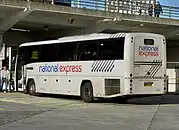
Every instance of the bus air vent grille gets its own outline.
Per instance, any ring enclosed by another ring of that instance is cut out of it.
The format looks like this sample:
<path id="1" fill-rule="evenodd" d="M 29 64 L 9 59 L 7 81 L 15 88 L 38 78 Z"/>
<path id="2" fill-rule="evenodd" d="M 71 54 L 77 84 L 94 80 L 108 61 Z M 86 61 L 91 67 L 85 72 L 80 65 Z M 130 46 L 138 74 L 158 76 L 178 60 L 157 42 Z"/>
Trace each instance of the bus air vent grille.
<path id="1" fill-rule="evenodd" d="M 120 93 L 120 79 L 105 79 L 105 95 L 109 95 L 107 96 L 111 95 L 118 94 Z"/>

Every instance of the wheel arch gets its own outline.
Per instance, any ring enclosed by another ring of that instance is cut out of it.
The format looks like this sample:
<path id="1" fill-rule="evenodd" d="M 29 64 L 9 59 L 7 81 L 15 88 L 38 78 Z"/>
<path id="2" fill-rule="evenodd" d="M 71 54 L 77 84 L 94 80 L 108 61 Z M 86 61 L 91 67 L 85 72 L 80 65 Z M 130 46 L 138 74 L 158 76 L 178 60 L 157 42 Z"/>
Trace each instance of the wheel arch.
<path id="1" fill-rule="evenodd" d="M 80 90 L 80 97 L 82 94 L 82 88 L 84 84 L 88 82 L 91 83 L 93 92 L 94 93 L 94 90 L 93 85 L 91 81 L 92 80 L 86 79 L 85 79 L 81 81 Z M 93 94 L 93 95 L 94 95 L 95 94 Z"/>
<path id="2" fill-rule="evenodd" d="M 29 94 L 29 84 L 32 80 L 33 81 L 35 85 L 35 81 L 34 78 L 28 78 L 26 86 L 26 88 L 25 88 L 28 94 Z"/>

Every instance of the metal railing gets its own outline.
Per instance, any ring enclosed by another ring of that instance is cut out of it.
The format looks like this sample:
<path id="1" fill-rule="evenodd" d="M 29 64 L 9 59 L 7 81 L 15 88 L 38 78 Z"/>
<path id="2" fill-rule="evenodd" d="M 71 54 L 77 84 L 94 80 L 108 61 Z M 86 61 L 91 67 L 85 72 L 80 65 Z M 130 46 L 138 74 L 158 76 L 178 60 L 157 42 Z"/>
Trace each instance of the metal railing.
<path id="1" fill-rule="evenodd" d="M 95 10 L 99 10 L 109 12 L 114 12 L 122 14 L 126 14 L 141 15 L 148 15 L 149 17 L 148 9 L 151 4 L 147 3 L 143 3 L 146 1 L 141 0 L 141 2 L 138 2 L 138 0 L 17 0 L 18 1 L 27 1 L 44 3 L 60 5 L 64 6 L 68 6 L 74 8 L 83 8 Z M 160 13 L 159 17 L 166 18 L 175 19 L 179 19 L 179 7 L 169 6 L 161 5 L 162 7 L 162 12 L 164 13 Z M 153 13 L 152 17 L 154 17 L 154 13 L 155 11 L 153 9 Z M 60 1 L 64 2 L 62 3 L 60 3 Z M 7 0 L 2 0 L 5 1 Z"/>
<path id="2" fill-rule="evenodd" d="M 104 0 L 91 0 L 87 2 L 87 0 L 80 0 L 80 2 L 75 2 L 78 0 L 74 0 L 71 4 L 72 7 L 79 8 L 83 8 L 99 10 L 111 12 L 113 12 L 125 14 L 143 15 L 149 15 L 148 11 L 149 7 L 152 4 L 147 3 L 137 2 L 135 0 L 131 1 L 123 0 L 112 0 L 109 2 L 108 2 Z M 179 7 L 177 7 L 161 5 L 162 9 L 162 13 L 161 11 L 159 17 L 175 19 L 179 19 Z M 154 16 L 154 10 L 153 8 L 152 16 Z"/>

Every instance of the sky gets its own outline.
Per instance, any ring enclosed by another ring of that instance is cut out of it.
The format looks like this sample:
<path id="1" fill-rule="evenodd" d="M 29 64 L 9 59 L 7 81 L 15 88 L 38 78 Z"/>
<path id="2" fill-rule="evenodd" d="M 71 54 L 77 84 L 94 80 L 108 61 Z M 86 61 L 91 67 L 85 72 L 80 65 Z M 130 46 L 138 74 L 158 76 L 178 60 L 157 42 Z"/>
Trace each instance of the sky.
<path id="1" fill-rule="evenodd" d="M 159 0 L 162 5 L 176 6 L 178 6 L 179 8 L 179 0 Z"/>

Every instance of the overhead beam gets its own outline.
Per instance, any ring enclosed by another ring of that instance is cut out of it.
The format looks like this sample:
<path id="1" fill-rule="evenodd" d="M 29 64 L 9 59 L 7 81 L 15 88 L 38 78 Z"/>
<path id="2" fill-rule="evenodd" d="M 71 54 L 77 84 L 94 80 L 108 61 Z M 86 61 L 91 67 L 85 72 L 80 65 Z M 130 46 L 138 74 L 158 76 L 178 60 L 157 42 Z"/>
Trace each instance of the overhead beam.
<path id="1" fill-rule="evenodd" d="M 119 21 L 115 19 L 104 19 L 96 21 L 96 23 L 92 24 L 93 25 L 86 28 L 85 29 L 85 34 L 96 33 L 102 32 L 103 31 L 107 29 L 113 27 L 111 26 L 115 26 L 115 24 Z"/>
<path id="2" fill-rule="evenodd" d="M 23 11 L 20 12 L 15 15 L 5 18 L 1 23 L 0 21 L 0 32 L 4 32 L 11 28 L 13 26 L 21 20 L 22 20 L 32 12 L 32 10 L 25 7 Z"/>
<path id="3" fill-rule="evenodd" d="M 146 24 L 142 26 L 141 27 L 141 23 L 139 22 L 135 23 L 137 22 L 126 23 L 126 21 L 125 20 L 117 19 L 102 19 L 104 20 L 97 21 L 93 26 L 89 26 L 89 27 L 85 29 L 85 33 L 96 33 L 101 32 L 105 30 L 114 30 L 118 31 L 116 30 L 127 32 L 131 32 L 135 31 L 140 32 L 144 32 L 161 33 L 162 35 L 163 31 L 163 27 L 162 29 L 160 26 L 158 30 L 153 29 Z"/>
<path id="4" fill-rule="evenodd" d="M 173 37 L 174 36 L 178 35 L 179 33 L 179 28 L 175 27 L 171 27 L 171 31 L 165 34 L 166 39 L 169 39 Z"/>
<path id="5" fill-rule="evenodd" d="M 58 32 L 60 33 L 55 33 L 55 35 L 59 37 L 68 36 L 77 35 L 81 35 L 85 34 L 85 28 L 78 28 L 74 29 L 68 29 Z"/>

